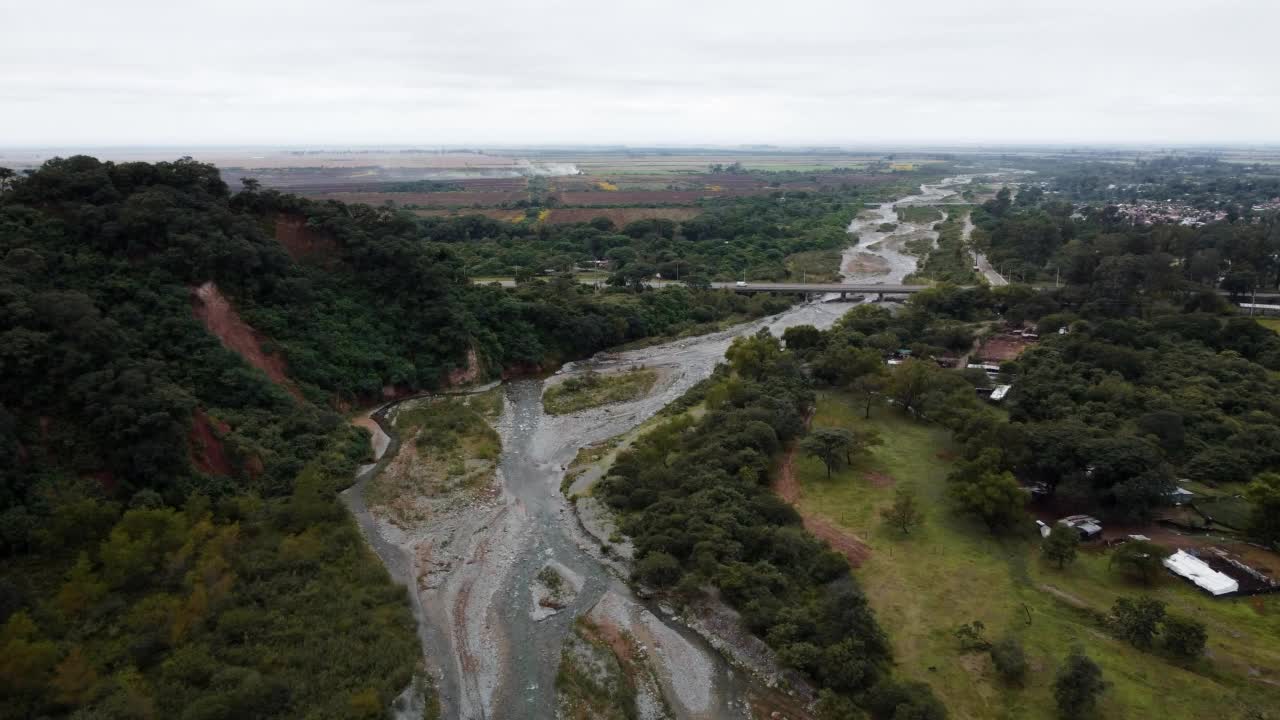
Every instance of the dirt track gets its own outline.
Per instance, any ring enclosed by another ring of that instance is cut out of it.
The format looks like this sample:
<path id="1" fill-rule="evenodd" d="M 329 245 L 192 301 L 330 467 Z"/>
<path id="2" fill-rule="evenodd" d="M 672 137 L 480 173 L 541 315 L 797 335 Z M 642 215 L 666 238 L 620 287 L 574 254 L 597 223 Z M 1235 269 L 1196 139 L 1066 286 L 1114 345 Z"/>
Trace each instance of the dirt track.
<path id="1" fill-rule="evenodd" d="M 773 487 L 775 493 L 790 504 L 800 513 L 805 529 L 817 537 L 829 543 L 833 549 L 846 556 L 852 567 L 859 567 L 871 554 L 871 547 L 857 536 L 841 529 L 822 517 L 804 511 L 800 503 L 802 492 L 799 482 L 795 477 L 793 465 L 798 447 L 792 446 L 785 455 Z"/>

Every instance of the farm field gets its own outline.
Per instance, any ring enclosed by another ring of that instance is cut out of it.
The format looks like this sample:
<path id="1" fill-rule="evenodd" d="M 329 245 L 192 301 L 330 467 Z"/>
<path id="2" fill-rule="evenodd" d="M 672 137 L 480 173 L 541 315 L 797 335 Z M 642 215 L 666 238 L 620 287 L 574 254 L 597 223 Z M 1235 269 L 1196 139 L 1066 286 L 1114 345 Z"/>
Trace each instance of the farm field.
<path id="1" fill-rule="evenodd" d="M 398 206 L 451 207 L 489 206 L 509 205 L 529 198 L 526 191 L 473 191 L 469 190 L 421 193 L 349 192 L 335 192 L 309 195 L 315 199 L 326 200 L 336 200 L 346 203 L 359 203 L 378 206 L 391 202 Z"/>
<path id="2" fill-rule="evenodd" d="M 793 467 L 802 491 L 800 506 L 805 513 L 823 518 L 867 545 L 868 553 L 855 573 L 893 643 L 899 672 L 932 685 L 956 718 L 1055 718 L 1051 681 L 1070 647 L 1080 645 L 1101 667 L 1109 687 L 1102 697 L 1099 718 L 1111 719 L 1159 717 L 1171 720 L 1211 717 L 1239 718 L 1248 709 L 1275 708 L 1280 698 L 1280 596 L 1213 600 L 1163 572 L 1149 588 L 1113 572 L 1103 551 L 1082 550 L 1076 562 L 1061 571 L 1041 560 L 1035 536 L 992 537 L 979 522 L 956 516 L 947 505 L 945 482 L 956 452 L 946 432 L 884 408 L 875 409 L 871 421 L 862 420 L 861 408 L 847 395 L 821 393 L 813 425 L 876 429 L 885 441 L 866 458 L 828 480 L 819 460 L 797 456 Z M 1187 666 L 1135 648 L 1105 632 L 1093 618 L 1107 611 L 1117 597 L 1146 595 L 1165 601 L 1171 613 L 1196 617 L 1209 627 L 1207 656 Z M 1024 643 L 1031 669 L 1024 688 L 1010 687 L 999 680 L 986 653 L 962 654 L 953 629 L 975 620 L 982 620 L 992 641 L 1012 633 Z M 913 488 L 927 514 L 926 522 L 905 537 L 883 524 L 878 512 L 892 501 L 895 485 Z"/>
<path id="3" fill-rule="evenodd" d="M 553 208 L 543 222 L 551 224 L 563 224 L 587 222 L 599 217 L 604 217 L 612 221 L 619 228 L 636 221 L 651 219 L 665 219 L 679 222 L 693 218 L 702 213 L 701 207 L 657 207 L 641 208 Z M 497 220 L 512 222 L 520 222 L 527 217 L 522 209 L 471 208 L 449 209 L 414 210 L 413 213 L 421 217 L 458 217 L 467 215 L 478 214 Z"/>

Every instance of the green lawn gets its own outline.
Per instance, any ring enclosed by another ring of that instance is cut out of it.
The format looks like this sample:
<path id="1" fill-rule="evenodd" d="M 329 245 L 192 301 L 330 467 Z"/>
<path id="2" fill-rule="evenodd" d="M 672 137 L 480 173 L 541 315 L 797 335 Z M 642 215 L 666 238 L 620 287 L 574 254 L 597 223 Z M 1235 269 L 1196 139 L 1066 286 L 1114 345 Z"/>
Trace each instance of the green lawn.
<path id="1" fill-rule="evenodd" d="M 821 394 L 813 426 L 874 427 L 886 441 L 865 460 L 827 480 L 821 463 L 811 458 L 797 458 L 796 470 L 803 487 L 802 509 L 827 516 L 869 543 L 874 554 L 856 573 L 894 646 L 898 670 L 903 676 L 928 682 L 947 703 L 953 718 L 1055 718 L 1051 684 L 1058 665 L 1073 644 L 1079 644 L 1098 662 L 1111 686 L 1104 695 L 1100 717 L 1115 720 L 1123 718 L 1240 718 L 1244 707 L 1280 707 L 1280 688 L 1250 676 L 1251 669 L 1280 684 L 1280 598 L 1213 600 L 1171 577 L 1161 576 L 1153 588 L 1144 588 L 1110 571 L 1105 554 L 1084 551 L 1077 562 L 1062 572 L 1041 562 L 1034 537 L 995 539 L 978 523 L 957 516 L 948 510 L 944 485 L 954 451 L 947 432 L 909 419 L 891 409 L 877 408 L 868 424 L 854 401 L 838 395 Z M 1076 604 L 1101 613 L 1119 596 L 1145 592 L 1166 601 L 1171 612 L 1197 617 L 1209 626 L 1209 656 L 1186 668 L 1109 637 Z M 1024 688 L 1010 688 L 997 679 L 986 654 L 961 654 L 952 632 L 957 625 L 982 619 L 992 640 L 1012 632 L 1023 640 L 1032 669 Z M 898 485 L 914 488 L 928 513 L 927 522 L 905 539 L 879 521 L 878 510 L 892 500 L 893 486 L 876 487 L 865 478 L 868 471 L 890 475 Z"/>
<path id="2" fill-rule="evenodd" d="M 840 278 L 841 253 L 837 250 L 816 250 L 792 254 L 785 258 L 785 264 L 789 275 L 789 279 L 793 281 L 806 280 L 810 282 L 838 282 Z"/>

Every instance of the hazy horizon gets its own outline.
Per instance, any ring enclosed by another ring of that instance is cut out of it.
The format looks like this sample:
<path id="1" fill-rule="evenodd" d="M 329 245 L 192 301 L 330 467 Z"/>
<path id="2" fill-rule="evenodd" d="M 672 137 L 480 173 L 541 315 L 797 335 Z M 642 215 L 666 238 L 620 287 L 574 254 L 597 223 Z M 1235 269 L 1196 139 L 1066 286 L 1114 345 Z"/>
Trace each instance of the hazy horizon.
<path id="1" fill-rule="evenodd" d="M 864 2 L 658 2 L 608 6 L 569 0 L 534 6 L 509 0 L 448 4 L 392 0 L 257 3 L 235 0 L 197 11 L 154 0 L 134 0 L 108 5 L 59 0 L 40 4 L 7 4 L 0 40 L 1 147 L 116 147 L 695 146 L 752 144 L 865 146 L 1271 145 L 1280 142 L 1280 75 L 1270 31 L 1280 20 L 1280 5 L 1235 0 L 1209 4 L 1192 0 L 1090 0 L 1054 6 L 999 0 L 959 4 L 928 0 L 896 6 Z"/>

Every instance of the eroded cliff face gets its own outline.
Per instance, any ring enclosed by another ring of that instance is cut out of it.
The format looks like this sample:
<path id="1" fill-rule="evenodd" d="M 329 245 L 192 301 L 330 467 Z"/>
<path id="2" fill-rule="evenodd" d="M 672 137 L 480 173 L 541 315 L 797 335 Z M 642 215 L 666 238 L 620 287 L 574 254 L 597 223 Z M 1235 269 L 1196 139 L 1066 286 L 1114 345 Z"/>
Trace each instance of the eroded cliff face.
<path id="1" fill-rule="evenodd" d="M 205 474 L 229 476 L 233 474 L 233 468 L 221 439 L 231 429 L 223 422 L 210 418 L 202 409 L 197 409 L 193 414 L 191 426 L 188 436 L 191 461 L 194 468 Z"/>
<path id="2" fill-rule="evenodd" d="M 325 266 L 337 263 L 339 254 L 337 244 L 330 235 L 307 226 L 307 219 L 303 217 L 282 213 L 275 216 L 274 237 L 284 248 L 291 258 L 297 262 Z"/>
<path id="3" fill-rule="evenodd" d="M 481 379 L 482 369 L 477 351 L 473 347 L 468 350 L 466 357 L 466 366 L 451 370 L 447 375 L 447 387 L 455 388 L 477 383 Z"/>
<path id="4" fill-rule="evenodd" d="M 282 355 L 263 352 L 261 335 L 241 319 L 231 303 L 211 280 L 193 289 L 193 312 L 211 333 L 216 336 L 225 347 L 237 353 L 248 363 L 264 372 L 271 380 L 285 389 L 295 397 L 301 399 L 301 394 L 295 383 L 288 377 L 286 360 Z"/>

